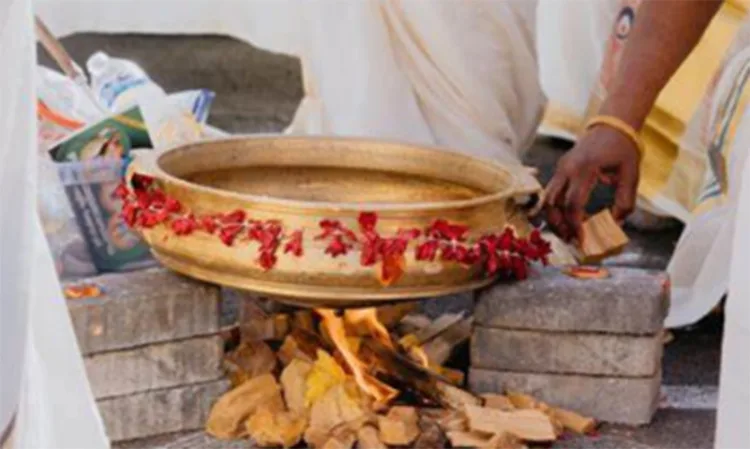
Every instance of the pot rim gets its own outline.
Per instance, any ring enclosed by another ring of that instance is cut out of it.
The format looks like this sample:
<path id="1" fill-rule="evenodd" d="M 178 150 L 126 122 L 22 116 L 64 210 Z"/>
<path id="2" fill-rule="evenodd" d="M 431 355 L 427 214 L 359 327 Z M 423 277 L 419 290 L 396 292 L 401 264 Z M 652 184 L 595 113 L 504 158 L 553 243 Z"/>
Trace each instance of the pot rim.
<path id="1" fill-rule="evenodd" d="M 428 212 L 449 209 L 462 209 L 480 206 L 521 195 L 528 195 L 535 193 L 528 188 L 524 189 L 523 184 L 513 172 L 503 165 L 491 160 L 467 155 L 440 146 L 408 143 L 393 140 L 359 137 L 310 135 L 312 136 L 298 136 L 271 134 L 244 134 L 208 139 L 193 143 L 176 145 L 161 151 L 149 151 L 141 153 L 146 159 L 146 171 L 157 178 L 185 189 L 192 189 L 199 192 L 237 201 L 249 202 L 267 207 L 278 207 L 309 212 L 316 211 L 329 211 L 346 214 L 357 214 L 364 210 L 382 213 L 419 212 Z M 494 170 L 503 172 L 511 182 L 504 189 L 469 199 L 428 202 L 402 203 L 340 202 L 315 202 L 263 196 L 236 192 L 194 183 L 169 173 L 161 167 L 160 161 L 173 152 L 185 148 L 202 146 L 213 143 L 224 143 L 242 140 L 297 141 L 307 140 L 370 143 L 389 145 L 409 146 L 421 150 L 440 152 L 448 157 L 487 164 Z M 519 163 L 518 170 L 529 170 Z M 542 191 L 540 187 L 534 190 Z"/>

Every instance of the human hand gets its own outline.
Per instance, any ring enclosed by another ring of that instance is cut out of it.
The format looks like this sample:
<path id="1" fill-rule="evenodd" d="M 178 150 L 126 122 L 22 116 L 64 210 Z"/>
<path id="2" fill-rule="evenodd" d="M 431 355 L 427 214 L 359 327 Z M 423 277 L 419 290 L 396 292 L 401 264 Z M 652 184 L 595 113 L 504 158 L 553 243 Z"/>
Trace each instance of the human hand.
<path id="1" fill-rule="evenodd" d="M 634 142 L 619 131 L 608 126 L 599 125 L 591 128 L 565 156 L 558 162 L 555 173 L 545 189 L 545 208 L 548 224 L 560 237 L 567 241 L 576 238 L 580 243 L 583 239 L 582 226 L 585 216 L 585 207 L 592 191 L 598 182 L 615 186 L 616 190 L 612 213 L 615 219 L 620 222 L 634 210 L 639 176 L 640 153 Z"/>

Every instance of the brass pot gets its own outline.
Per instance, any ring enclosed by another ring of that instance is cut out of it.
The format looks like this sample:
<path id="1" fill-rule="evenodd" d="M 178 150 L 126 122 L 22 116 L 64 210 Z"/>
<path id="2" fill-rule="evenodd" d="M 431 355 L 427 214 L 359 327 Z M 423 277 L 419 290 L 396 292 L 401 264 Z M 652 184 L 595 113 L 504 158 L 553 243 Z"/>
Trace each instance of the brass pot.
<path id="1" fill-rule="evenodd" d="M 304 254 L 299 258 L 281 254 L 271 270 L 263 270 L 257 262 L 258 244 L 250 241 L 228 247 L 213 235 L 199 232 L 177 237 L 168 226 L 160 225 L 139 231 L 159 261 L 174 271 L 209 282 L 269 295 L 302 306 L 349 307 L 368 306 L 386 301 L 440 296 L 482 287 L 492 281 L 477 268 L 450 262 L 428 262 L 416 260 L 412 251 L 406 252 L 403 276 L 385 288 L 379 280 L 379 266 L 362 266 L 357 249 L 335 259 L 324 253 L 327 243 L 313 238 L 320 233 L 320 220 L 339 220 L 353 229 L 357 229 L 357 217 L 363 211 L 375 212 L 379 218 L 376 230 L 383 235 L 395 234 L 399 229 L 415 228 L 424 229 L 439 218 L 468 225 L 472 236 L 501 231 L 510 224 L 521 237 L 530 231 L 530 226 L 520 205 L 540 192 L 540 186 L 526 168 L 519 166 L 511 170 L 495 163 L 432 147 L 352 138 L 261 136 L 257 137 L 235 137 L 180 146 L 157 155 L 153 152 L 141 152 L 129 169 L 128 178 L 132 184 L 132 173 L 148 174 L 163 191 L 196 214 L 226 213 L 239 209 L 258 220 L 279 220 L 286 229 L 302 229 L 304 234 Z"/>

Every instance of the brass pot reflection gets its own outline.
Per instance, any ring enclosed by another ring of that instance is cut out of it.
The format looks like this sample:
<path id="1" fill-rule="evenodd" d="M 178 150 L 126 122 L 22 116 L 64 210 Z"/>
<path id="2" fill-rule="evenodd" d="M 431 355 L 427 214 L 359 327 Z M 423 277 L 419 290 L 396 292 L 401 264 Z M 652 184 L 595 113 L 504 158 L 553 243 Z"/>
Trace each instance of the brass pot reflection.
<path id="1" fill-rule="evenodd" d="M 540 191 L 540 186 L 524 167 L 518 166 L 512 171 L 498 164 L 437 148 L 354 138 L 261 136 L 257 137 L 235 137 L 181 146 L 161 153 L 145 152 L 139 154 L 129 171 L 153 176 L 166 193 L 197 214 L 227 213 L 240 208 L 256 220 L 280 220 L 286 229 L 304 229 L 304 256 L 297 258 L 280 255 L 274 268 L 265 272 L 257 263 L 257 243 L 227 246 L 214 236 L 200 232 L 178 237 L 166 226 L 139 230 L 158 260 L 174 271 L 209 282 L 269 295 L 299 305 L 314 307 L 345 307 L 368 306 L 388 301 L 432 297 L 478 288 L 492 282 L 476 268 L 469 268 L 454 262 L 425 262 L 414 259 L 413 251 L 407 251 L 404 275 L 386 288 L 378 280 L 378 266 L 361 266 L 357 250 L 336 258 L 324 254 L 326 244 L 312 238 L 320 232 L 319 222 L 324 219 L 336 219 L 356 230 L 358 214 L 363 211 L 377 212 L 378 231 L 385 236 L 407 228 L 424 229 L 439 218 L 468 225 L 473 236 L 500 231 L 507 225 L 513 225 L 520 236 L 529 233 L 530 226 L 519 204 Z"/>

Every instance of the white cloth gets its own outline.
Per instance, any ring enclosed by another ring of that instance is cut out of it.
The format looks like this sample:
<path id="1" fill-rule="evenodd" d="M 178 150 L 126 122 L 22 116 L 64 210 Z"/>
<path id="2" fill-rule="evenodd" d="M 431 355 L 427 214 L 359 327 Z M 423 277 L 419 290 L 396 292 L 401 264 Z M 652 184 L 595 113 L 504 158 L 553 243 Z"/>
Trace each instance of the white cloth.
<path id="1" fill-rule="evenodd" d="M 0 121 L 0 211 L 0 433 L 16 415 L 11 445 L 16 448 L 31 449 L 67 448 L 74 449 L 95 449 L 109 447 L 89 386 L 80 353 L 36 210 L 36 129 L 34 77 L 36 51 L 30 0 L 6 0 L 0 3 L 0 53 L 9 62 L 0 73 L 0 103 L 3 108 Z"/>
<path id="2" fill-rule="evenodd" d="M 37 0 L 37 11 L 56 35 L 85 31 L 173 33 L 223 33 L 260 47 L 298 56 L 302 62 L 305 96 L 288 132 L 293 133 L 365 136 L 447 146 L 477 156 L 515 164 L 534 138 L 545 100 L 537 78 L 535 39 L 536 0 L 521 0 L 460 2 L 453 0 L 365 0 L 284 0 L 279 2 L 259 0 L 179 0 Z"/>

